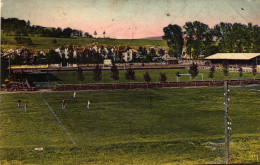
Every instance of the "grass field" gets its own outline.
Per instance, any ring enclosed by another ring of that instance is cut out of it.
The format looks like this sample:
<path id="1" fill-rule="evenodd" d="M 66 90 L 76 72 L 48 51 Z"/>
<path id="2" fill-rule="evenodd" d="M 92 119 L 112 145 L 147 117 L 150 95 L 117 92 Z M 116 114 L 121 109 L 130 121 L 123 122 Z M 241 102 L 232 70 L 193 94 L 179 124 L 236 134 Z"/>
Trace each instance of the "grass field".
<path id="1" fill-rule="evenodd" d="M 63 45 L 84 45 L 91 44 L 97 42 L 98 44 L 117 45 L 121 45 L 142 46 L 146 46 L 167 47 L 167 42 L 162 40 L 155 40 L 135 39 L 101 39 L 81 38 L 74 38 L 76 39 L 68 38 L 63 38 L 43 37 L 28 37 L 32 39 L 33 45 L 25 47 L 36 49 L 56 49 L 58 46 Z M 2 40 L 10 44 L 2 44 L 3 48 L 10 47 L 12 47 L 12 45 L 17 45 L 15 40 L 13 39 L 17 36 L 7 36 L 2 34 Z M 57 42 L 56 44 L 55 44 L 51 41 L 56 38 Z"/>
<path id="2" fill-rule="evenodd" d="M 167 79 L 167 81 L 176 81 L 176 73 L 179 72 L 182 74 L 184 73 L 188 73 L 188 69 L 152 69 L 148 70 L 135 70 L 136 78 L 136 80 L 134 80 L 130 81 L 125 79 L 125 71 L 120 70 L 119 75 L 119 80 L 115 81 L 111 78 L 111 72 L 109 71 L 103 71 L 102 74 L 102 79 L 99 83 L 117 83 L 138 82 L 145 82 L 143 76 L 143 75 L 146 71 L 150 73 L 151 78 L 151 82 L 159 82 L 160 73 L 166 73 Z M 84 81 L 79 83 L 78 78 L 78 74 L 75 70 L 75 72 L 49 72 L 49 76 L 51 84 L 54 85 L 61 84 L 65 84 L 96 83 L 98 83 L 93 80 L 92 74 L 94 73 L 91 71 L 85 71 L 83 72 L 84 76 Z M 213 80 L 222 80 L 235 79 L 239 79 L 239 73 L 237 72 L 229 72 L 229 76 L 224 76 L 222 71 L 216 71 Z M 46 82 L 46 74 L 41 74 L 35 75 L 35 73 L 32 77 L 34 81 L 39 82 L 41 81 Z M 252 73 L 243 73 L 243 75 L 240 79 L 251 78 L 260 78 L 260 74 L 255 75 L 254 77 Z M 208 76 L 209 71 L 207 70 L 198 70 L 200 71 L 198 72 L 203 74 L 203 79 L 206 80 L 211 80 Z M 178 79 L 181 81 L 190 81 L 190 80 L 188 76 L 182 76 Z M 201 76 L 198 76 L 191 80 L 193 81 L 196 80 L 201 80 Z"/>
<path id="3" fill-rule="evenodd" d="M 9 94 L 1 94 L 0 127 L 0 155 L 1 163 L 26 164 L 181 164 L 224 163 L 224 151 L 223 143 L 224 135 L 224 125 L 223 88 L 186 88 L 182 89 L 125 90 L 115 91 L 86 91 L 78 92 L 76 101 L 72 99 L 72 92 L 66 92 Z M 229 110 L 233 125 L 233 133 L 231 147 L 231 163 L 249 163 L 258 161 L 256 156 L 260 157 L 260 113 L 259 109 L 260 87 L 231 87 L 230 96 L 231 100 Z M 73 145 L 40 96 L 44 97 L 76 144 Z M 17 109 L 17 99 L 22 99 L 23 104 L 29 100 L 29 107 L 26 113 Z M 67 99 L 66 112 L 61 111 L 61 102 L 63 98 Z M 89 98 L 91 102 L 91 111 L 86 111 L 86 102 Z M 34 147 L 43 147 L 44 151 L 35 151 Z"/>

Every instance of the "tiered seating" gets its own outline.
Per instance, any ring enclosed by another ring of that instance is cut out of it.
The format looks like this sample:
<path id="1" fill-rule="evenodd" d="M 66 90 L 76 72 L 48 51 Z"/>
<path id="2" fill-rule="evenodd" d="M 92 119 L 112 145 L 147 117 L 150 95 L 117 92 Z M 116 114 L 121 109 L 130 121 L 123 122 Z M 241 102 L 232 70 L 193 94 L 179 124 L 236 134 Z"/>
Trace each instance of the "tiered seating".
<path id="1" fill-rule="evenodd" d="M 34 91 L 36 90 L 35 87 L 33 87 L 29 86 L 29 84 L 25 82 L 14 82 L 13 81 L 9 82 L 5 87 L 5 90 L 12 91 Z"/>

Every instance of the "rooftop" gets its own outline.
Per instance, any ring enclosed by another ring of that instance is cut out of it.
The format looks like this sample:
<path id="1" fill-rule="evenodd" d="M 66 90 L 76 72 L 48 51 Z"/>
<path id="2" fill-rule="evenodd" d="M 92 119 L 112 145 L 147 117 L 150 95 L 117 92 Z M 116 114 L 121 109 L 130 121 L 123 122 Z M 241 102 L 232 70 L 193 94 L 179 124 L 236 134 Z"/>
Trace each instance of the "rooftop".
<path id="1" fill-rule="evenodd" d="M 223 59 L 238 60 L 249 60 L 256 57 L 260 56 L 260 53 L 216 53 L 218 54 L 214 54 L 205 58 L 205 59 L 214 60 L 221 59 L 225 60 Z"/>

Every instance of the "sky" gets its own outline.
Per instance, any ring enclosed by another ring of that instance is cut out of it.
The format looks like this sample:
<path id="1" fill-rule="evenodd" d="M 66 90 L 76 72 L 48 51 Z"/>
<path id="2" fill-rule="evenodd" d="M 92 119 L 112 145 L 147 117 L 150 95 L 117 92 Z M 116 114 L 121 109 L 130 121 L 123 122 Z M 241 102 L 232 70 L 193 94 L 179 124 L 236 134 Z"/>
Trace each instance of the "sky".
<path id="1" fill-rule="evenodd" d="M 97 33 L 97 37 L 103 37 L 103 31 L 105 31 L 107 37 L 125 39 L 132 39 L 163 36 L 163 28 L 171 24 L 176 24 L 183 26 L 185 22 L 197 20 L 209 25 L 211 27 L 221 22 L 227 22 L 232 23 L 236 22 L 246 24 L 250 22 L 254 24 L 260 25 L 260 0 L 1 0 L 1 16 L 5 18 L 9 18 L 13 17 L 25 20 L 30 20 L 31 25 L 38 25 L 48 27 L 59 27 L 64 28 L 69 27 L 87 32 L 93 35 L 95 30 Z"/>

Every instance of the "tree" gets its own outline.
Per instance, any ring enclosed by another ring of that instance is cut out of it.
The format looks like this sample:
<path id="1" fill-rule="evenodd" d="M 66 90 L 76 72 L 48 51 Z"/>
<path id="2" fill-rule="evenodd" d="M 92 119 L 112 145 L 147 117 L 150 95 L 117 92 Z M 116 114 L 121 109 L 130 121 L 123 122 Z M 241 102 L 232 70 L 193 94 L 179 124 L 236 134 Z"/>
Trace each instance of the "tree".
<path id="1" fill-rule="evenodd" d="M 220 52 L 239 53 L 247 52 L 249 53 L 258 52 L 260 47 L 259 48 L 260 40 L 260 30 L 259 26 L 255 25 L 253 27 L 252 23 L 248 23 L 248 25 L 237 23 L 232 24 L 230 23 L 225 23 L 221 22 L 220 24 L 215 25 L 214 30 L 214 36 L 216 37 L 216 41 L 218 44 L 219 50 Z"/>
<path id="2" fill-rule="evenodd" d="M 50 50 L 50 52 L 46 54 L 46 58 L 47 64 L 57 64 L 62 62 L 62 60 L 61 58 L 54 50 Z"/>
<path id="3" fill-rule="evenodd" d="M 241 78 L 243 74 L 243 70 L 241 66 L 239 66 L 239 77 Z"/>
<path id="4" fill-rule="evenodd" d="M 1 79 L 0 81 L 3 83 L 6 78 L 7 78 L 9 73 L 8 68 L 8 60 L 4 60 L 2 57 L 1 61 L 2 59 L 1 64 L 1 70 L 0 68 L 1 72 L 0 71 L 1 77 L 0 75 Z"/>
<path id="5" fill-rule="evenodd" d="M 30 27 L 31 24 L 29 20 L 26 22 L 26 26 L 29 27 Z"/>
<path id="6" fill-rule="evenodd" d="M 105 39 L 105 37 L 106 32 L 105 31 L 103 33 Z"/>
<path id="7" fill-rule="evenodd" d="M 62 37 L 62 29 L 59 27 L 58 27 L 55 32 L 55 37 Z"/>
<path id="8" fill-rule="evenodd" d="M 69 57 L 67 61 L 71 64 L 76 63 L 76 60 L 73 55 L 74 53 L 74 49 L 72 45 L 69 45 L 68 51 L 68 55 Z"/>
<path id="9" fill-rule="evenodd" d="M 135 74 L 134 69 L 133 71 L 130 67 L 125 74 L 126 79 L 129 80 L 135 80 Z"/>
<path id="10" fill-rule="evenodd" d="M 87 32 L 85 32 L 84 35 L 86 38 L 92 38 L 94 37 Z"/>
<path id="11" fill-rule="evenodd" d="M 119 80 L 119 72 L 116 65 L 112 64 L 114 65 L 111 67 L 111 78 L 114 80 Z"/>
<path id="12" fill-rule="evenodd" d="M 210 45 L 206 47 L 205 46 L 204 54 L 203 52 L 204 57 L 207 57 L 211 55 L 215 54 L 219 52 L 219 47 L 215 45 Z"/>
<path id="13" fill-rule="evenodd" d="M 15 53 L 13 59 L 11 59 L 11 64 L 14 65 L 21 65 L 22 62 L 20 56 L 19 55 Z M 47 57 L 46 56 L 46 58 L 47 58 Z"/>
<path id="14" fill-rule="evenodd" d="M 209 76 L 207 77 L 212 79 L 214 77 L 215 67 L 213 64 L 210 69 L 210 71 L 208 75 Z"/>
<path id="15" fill-rule="evenodd" d="M 252 64 L 252 72 L 254 76 L 257 74 L 256 63 L 254 61 Z"/>
<path id="16" fill-rule="evenodd" d="M 61 59 L 62 66 L 67 66 L 67 59 L 65 58 L 65 54 L 63 52 Z"/>
<path id="17" fill-rule="evenodd" d="M 227 60 L 224 60 L 222 64 L 222 70 L 224 75 L 227 76 L 228 76 L 228 64 Z"/>
<path id="18" fill-rule="evenodd" d="M 204 53 L 206 48 L 212 46 L 213 38 L 213 32 L 209 27 L 209 26 L 203 23 L 198 21 L 193 21 L 195 22 L 186 22 L 184 26 L 185 31 L 186 35 L 186 42 L 187 54 L 194 59 L 195 59 L 200 55 Z"/>
<path id="19" fill-rule="evenodd" d="M 83 69 L 80 67 L 78 67 L 78 81 L 82 82 L 84 80 Z"/>
<path id="20" fill-rule="evenodd" d="M 167 81 L 167 77 L 165 73 L 160 73 L 160 76 L 159 81 L 162 82 L 166 82 Z"/>
<path id="21" fill-rule="evenodd" d="M 144 75 L 143 74 L 144 79 L 146 82 L 150 82 L 151 80 L 150 74 L 146 71 Z"/>
<path id="22" fill-rule="evenodd" d="M 96 65 L 95 69 L 93 71 L 93 80 L 96 81 L 101 81 L 102 75 L 102 70 L 100 66 L 98 65 Z"/>
<path id="23" fill-rule="evenodd" d="M 194 64 L 194 61 L 189 67 L 189 73 L 191 74 L 192 78 L 195 78 L 198 74 L 199 73 L 198 69 L 198 65 L 196 64 Z"/>
<path id="24" fill-rule="evenodd" d="M 178 77 L 182 76 L 180 74 L 180 72 L 176 72 L 176 76 Z"/>
<path id="25" fill-rule="evenodd" d="M 67 38 L 71 37 L 71 35 L 73 31 L 72 29 L 68 27 L 69 28 L 65 28 L 63 31 L 63 36 Z"/>
<path id="26" fill-rule="evenodd" d="M 175 57 L 180 57 L 182 55 L 183 43 L 184 43 L 182 29 L 180 26 L 175 24 L 173 25 L 172 26 L 171 24 L 166 27 L 163 28 L 164 34 L 163 39 L 166 40 L 169 47 L 172 51 L 171 55 L 173 55 Z"/>

